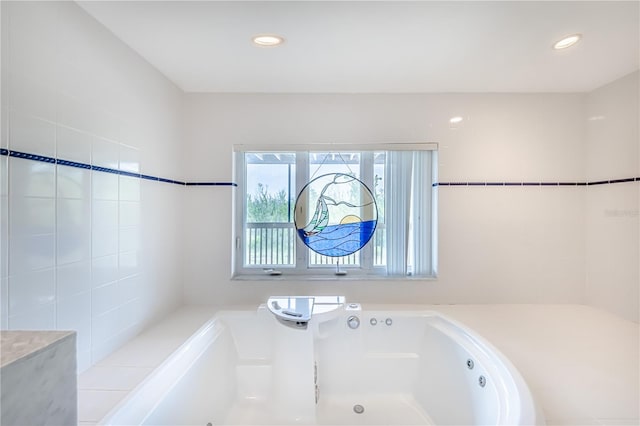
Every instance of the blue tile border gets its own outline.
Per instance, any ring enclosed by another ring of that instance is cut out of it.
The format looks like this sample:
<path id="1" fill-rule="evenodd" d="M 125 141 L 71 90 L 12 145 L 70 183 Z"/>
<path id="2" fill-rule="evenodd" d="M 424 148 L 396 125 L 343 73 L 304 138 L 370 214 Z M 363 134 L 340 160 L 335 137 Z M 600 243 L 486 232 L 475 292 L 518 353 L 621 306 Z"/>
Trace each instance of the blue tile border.
<path id="1" fill-rule="evenodd" d="M 225 186 L 238 187 L 237 183 L 233 182 L 188 182 L 180 181 L 118 169 L 97 166 L 51 157 L 0 148 L 0 155 L 66 166 L 136 178 L 173 184 L 184 186 Z M 589 186 L 622 183 L 633 182 L 640 182 L 640 177 L 626 178 L 585 182 L 480 182 L 476 181 L 470 182 L 437 182 L 432 184 L 433 187 L 446 186 L 452 187 L 467 186 L 538 186 L 542 187 L 563 186 Z"/>
<path id="2" fill-rule="evenodd" d="M 185 185 L 188 186 L 237 186 L 237 184 L 232 182 L 186 182 Z"/>
<path id="3" fill-rule="evenodd" d="M 620 183 L 633 182 L 640 182 L 640 177 L 634 177 L 630 178 L 617 179 L 586 182 L 476 182 L 478 181 L 470 182 L 437 182 L 432 184 L 433 187 L 437 187 L 444 186 L 448 187 L 455 186 L 455 187 L 462 186 L 538 186 L 542 187 L 563 186 L 588 186 Z"/>
<path id="4" fill-rule="evenodd" d="M 159 177 L 123 170 L 97 166 L 51 157 L 0 148 L 0 155 L 60 165 L 107 173 L 116 174 L 122 176 L 130 177 L 185 186 L 226 186 L 237 187 L 237 183 L 233 182 L 188 182 L 180 181 Z"/>
<path id="5" fill-rule="evenodd" d="M 10 151 L 6 150 L 9 156 L 19 158 L 32 160 L 41 162 L 52 163 L 56 164 L 56 159 L 52 157 L 43 156 L 35 154 L 26 153 L 15 151 Z"/>

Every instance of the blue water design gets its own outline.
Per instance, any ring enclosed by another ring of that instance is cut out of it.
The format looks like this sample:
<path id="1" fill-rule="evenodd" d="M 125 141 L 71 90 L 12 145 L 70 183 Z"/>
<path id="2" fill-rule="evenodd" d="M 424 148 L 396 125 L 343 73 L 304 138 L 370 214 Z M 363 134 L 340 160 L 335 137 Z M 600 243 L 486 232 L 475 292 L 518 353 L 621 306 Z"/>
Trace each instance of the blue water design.
<path id="1" fill-rule="evenodd" d="M 355 252 L 361 249 L 371 238 L 376 228 L 377 220 L 367 221 L 326 226 L 322 231 L 317 234 L 309 236 L 305 236 L 304 229 L 298 229 L 298 234 L 305 244 L 314 251 L 323 255 L 333 257 L 344 256 Z"/>

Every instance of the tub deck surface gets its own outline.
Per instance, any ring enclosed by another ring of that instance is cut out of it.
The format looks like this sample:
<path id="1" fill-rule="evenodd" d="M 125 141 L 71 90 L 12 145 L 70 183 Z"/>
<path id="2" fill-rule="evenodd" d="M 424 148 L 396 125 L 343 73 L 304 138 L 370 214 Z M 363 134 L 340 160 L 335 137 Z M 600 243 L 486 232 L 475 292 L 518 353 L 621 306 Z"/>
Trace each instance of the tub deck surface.
<path id="1" fill-rule="evenodd" d="M 380 305 L 363 304 L 364 310 L 434 310 L 467 325 L 494 345 L 518 368 L 545 414 L 547 424 L 576 425 L 640 425 L 640 382 L 639 325 L 594 308 L 577 305 Z M 79 376 L 79 425 L 94 425 L 100 420 L 215 313 L 215 307 L 186 307 L 182 308 L 157 325 L 142 333 L 120 349 Z"/>

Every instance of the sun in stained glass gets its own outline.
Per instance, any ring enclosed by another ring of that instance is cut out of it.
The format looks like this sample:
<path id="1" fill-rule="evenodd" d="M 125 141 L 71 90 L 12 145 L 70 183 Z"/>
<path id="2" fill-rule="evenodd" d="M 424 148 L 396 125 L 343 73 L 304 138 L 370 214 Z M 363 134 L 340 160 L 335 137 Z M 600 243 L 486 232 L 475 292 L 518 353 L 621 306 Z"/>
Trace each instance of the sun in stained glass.
<path id="1" fill-rule="evenodd" d="M 295 205 L 294 222 L 299 236 L 307 247 L 315 252 L 325 256 L 336 257 L 349 255 L 359 250 L 369 242 L 376 228 L 378 215 L 376 203 L 373 194 L 365 184 L 351 175 L 342 173 L 330 173 L 315 178 L 304 187 L 298 196 Z"/>

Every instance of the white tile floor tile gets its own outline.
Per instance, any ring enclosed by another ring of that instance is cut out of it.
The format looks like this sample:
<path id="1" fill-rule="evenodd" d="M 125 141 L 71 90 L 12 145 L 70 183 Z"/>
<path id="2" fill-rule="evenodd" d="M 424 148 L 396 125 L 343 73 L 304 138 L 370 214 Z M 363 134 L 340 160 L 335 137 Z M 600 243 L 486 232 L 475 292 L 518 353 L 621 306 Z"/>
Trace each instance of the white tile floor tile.
<path id="1" fill-rule="evenodd" d="M 97 422 L 103 418 L 113 407 L 127 395 L 127 391 L 88 390 L 87 390 L 78 390 L 78 420 L 81 422 Z"/>
<path id="2" fill-rule="evenodd" d="M 640 418 L 632 418 L 628 419 L 618 418 L 616 419 L 597 419 L 599 425 L 608 426 L 636 426 L 640 425 Z"/>
<path id="3" fill-rule="evenodd" d="M 147 377 L 153 369 L 140 367 L 108 366 L 96 365 L 84 374 L 81 375 L 78 380 L 78 388 L 82 390 L 123 390 L 130 391 Z"/>
<path id="4" fill-rule="evenodd" d="M 166 338 L 162 340 L 157 340 L 146 338 L 139 338 L 134 341 L 126 345 L 98 363 L 99 366 L 118 366 L 152 368 L 157 366 L 173 352 L 178 348 L 183 341 Z"/>
<path id="5" fill-rule="evenodd" d="M 602 426 L 596 419 L 586 418 L 566 418 L 564 419 L 546 419 L 547 426 Z"/>
<path id="6" fill-rule="evenodd" d="M 145 331 L 115 352 L 79 375 L 78 379 L 79 397 L 79 424 L 95 424 L 100 420 L 131 390 L 141 382 L 191 335 L 214 314 L 214 310 L 209 307 L 188 307 L 177 311 L 164 320 Z"/>

